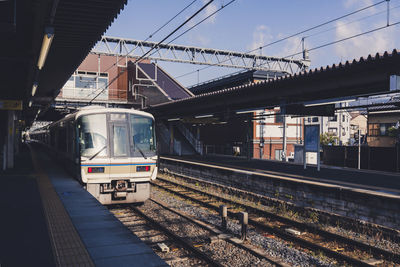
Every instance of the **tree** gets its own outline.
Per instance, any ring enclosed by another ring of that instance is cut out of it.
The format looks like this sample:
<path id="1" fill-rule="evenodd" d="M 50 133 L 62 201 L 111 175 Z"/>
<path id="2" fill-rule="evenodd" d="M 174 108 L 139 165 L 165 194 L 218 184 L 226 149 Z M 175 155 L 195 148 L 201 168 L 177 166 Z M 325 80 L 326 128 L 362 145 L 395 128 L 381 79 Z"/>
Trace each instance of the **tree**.
<path id="1" fill-rule="evenodd" d="M 320 144 L 323 145 L 335 145 L 339 142 L 339 138 L 332 133 L 322 133 L 320 136 Z"/>
<path id="2" fill-rule="evenodd" d="M 399 131 L 399 129 L 392 126 L 392 128 L 391 126 L 388 130 L 388 136 L 393 137 L 398 137 Z"/>

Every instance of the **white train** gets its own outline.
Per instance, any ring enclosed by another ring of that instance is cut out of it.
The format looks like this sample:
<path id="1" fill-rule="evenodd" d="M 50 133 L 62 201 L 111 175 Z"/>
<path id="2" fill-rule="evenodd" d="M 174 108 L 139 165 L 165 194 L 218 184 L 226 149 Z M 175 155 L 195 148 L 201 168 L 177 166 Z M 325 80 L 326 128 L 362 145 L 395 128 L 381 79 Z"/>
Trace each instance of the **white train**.
<path id="1" fill-rule="evenodd" d="M 30 139 L 46 144 L 65 164 L 67 168 L 86 188 L 89 192 L 103 204 L 134 203 L 144 202 L 150 195 L 150 180 L 156 179 L 157 173 L 157 151 L 154 118 L 151 114 L 131 109 L 109 108 L 90 106 L 82 109 L 44 128 L 29 133 Z"/>

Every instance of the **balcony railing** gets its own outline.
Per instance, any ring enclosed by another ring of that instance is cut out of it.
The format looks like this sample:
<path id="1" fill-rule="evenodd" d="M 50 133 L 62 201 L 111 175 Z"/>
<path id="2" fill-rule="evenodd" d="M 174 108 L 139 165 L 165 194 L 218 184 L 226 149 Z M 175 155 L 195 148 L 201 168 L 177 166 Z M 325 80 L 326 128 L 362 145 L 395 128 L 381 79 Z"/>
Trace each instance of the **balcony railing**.
<path id="1" fill-rule="evenodd" d="M 95 96 L 97 101 L 104 101 L 111 100 L 128 102 L 128 94 L 126 89 L 108 89 L 101 92 L 101 89 L 83 88 L 72 88 L 64 87 L 61 91 L 57 98 L 58 99 L 62 99 L 85 100 L 92 100 Z"/>

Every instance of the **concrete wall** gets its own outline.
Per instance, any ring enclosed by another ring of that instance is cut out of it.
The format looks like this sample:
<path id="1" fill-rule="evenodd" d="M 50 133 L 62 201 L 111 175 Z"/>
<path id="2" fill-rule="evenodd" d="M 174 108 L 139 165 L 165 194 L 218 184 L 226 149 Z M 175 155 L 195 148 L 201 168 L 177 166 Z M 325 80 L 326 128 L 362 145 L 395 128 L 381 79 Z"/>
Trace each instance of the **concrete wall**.
<path id="1" fill-rule="evenodd" d="M 334 186 L 327 186 L 314 182 L 300 182 L 269 177 L 268 175 L 255 175 L 248 172 L 241 172 L 230 170 L 213 168 L 186 163 L 161 159 L 161 169 L 166 168 L 171 171 L 182 174 L 224 184 L 241 189 L 246 190 L 280 200 L 286 201 L 300 207 L 314 208 L 322 211 L 332 213 L 353 219 L 357 219 L 377 224 L 396 229 L 400 229 L 400 197 L 389 197 L 382 194 L 369 194 L 361 190 L 353 190 L 342 187 Z"/>

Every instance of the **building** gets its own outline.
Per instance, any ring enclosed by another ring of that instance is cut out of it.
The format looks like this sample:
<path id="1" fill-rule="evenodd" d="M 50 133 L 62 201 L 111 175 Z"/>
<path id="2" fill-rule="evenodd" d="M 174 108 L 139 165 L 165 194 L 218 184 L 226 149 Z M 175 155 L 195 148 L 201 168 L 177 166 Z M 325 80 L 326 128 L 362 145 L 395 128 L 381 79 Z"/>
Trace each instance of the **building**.
<path id="1" fill-rule="evenodd" d="M 284 118 L 280 113 L 280 108 L 260 110 L 255 112 L 251 111 L 237 112 L 236 116 L 232 116 L 228 119 L 222 121 L 200 126 L 200 136 L 205 148 L 205 153 L 210 153 L 233 155 L 244 155 L 256 158 L 278 160 L 282 160 L 284 153 L 283 145 L 284 141 L 283 130 Z M 249 70 L 251 71 L 244 71 L 216 79 L 187 88 L 196 95 L 202 94 L 251 83 L 278 77 L 284 75 L 280 73 Z M 290 159 L 294 159 L 294 144 L 302 144 L 303 136 L 303 119 L 286 116 L 286 129 L 285 133 L 286 139 L 286 158 Z M 253 120 L 252 117 L 258 118 Z"/>
<path id="2" fill-rule="evenodd" d="M 367 141 L 369 146 L 374 147 L 395 147 L 399 137 L 398 134 L 399 123 L 400 121 L 400 111 L 398 108 L 399 101 L 395 99 L 390 99 L 386 105 L 371 107 L 367 110 L 368 118 L 368 122 Z"/>
<path id="3" fill-rule="evenodd" d="M 286 156 L 288 160 L 294 159 L 294 144 L 302 144 L 303 140 L 303 118 L 287 116 L 284 118 L 280 113 L 280 109 L 278 108 L 262 111 L 258 111 L 255 115 L 260 116 L 259 120 L 254 121 L 253 126 L 254 127 L 253 134 L 253 158 L 257 158 L 278 160 L 282 160 L 284 153 L 283 145 L 284 143 L 284 137 L 286 140 Z M 286 124 L 285 137 L 284 136 L 283 125 Z M 284 119 L 287 121 L 284 123 Z"/>
<path id="4" fill-rule="evenodd" d="M 320 134 L 327 133 L 334 135 L 332 136 L 337 136 L 339 139 L 339 144 L 335 145 L 345 145 L 349 144 L 351 133 L 350 135 L 351 128 L 350 126 L 351 116 L 349 112 L 342 110 L 336 111 L 334 116 L 330 117 L 307 117 L 305 121 L 305 125 L 313 125 L 317 124 L 320 125 Z"/>
<path id="5" fill-rule="evenodd" d="M 87 105 L 90 100 L 94 104 L 101 104 L 121 107 L 138 108 L 193 96 L 191 92 L 181 85 L 157 65 L 147 60 L 134 64 L 135 58 L 131 58 L 112 56 L 100 54 L 89 53 L 88 55 L 62 88 L 56 99 L 57 106 L 67 102 L 69 106 L 74 106 Z"/>
<path id="6" fill-rule="evenodd" d="M 367 130 L 367 116 L 364 114 L 359 113 L 361 112 L 350 112 L 351 117 L 350 124 L 350 137 L 353 142 L 356 142 L 354 141 L 358 140 L 358 131 L 360 131 L 360 135 L 363 137 L 366 136 Z"/>

